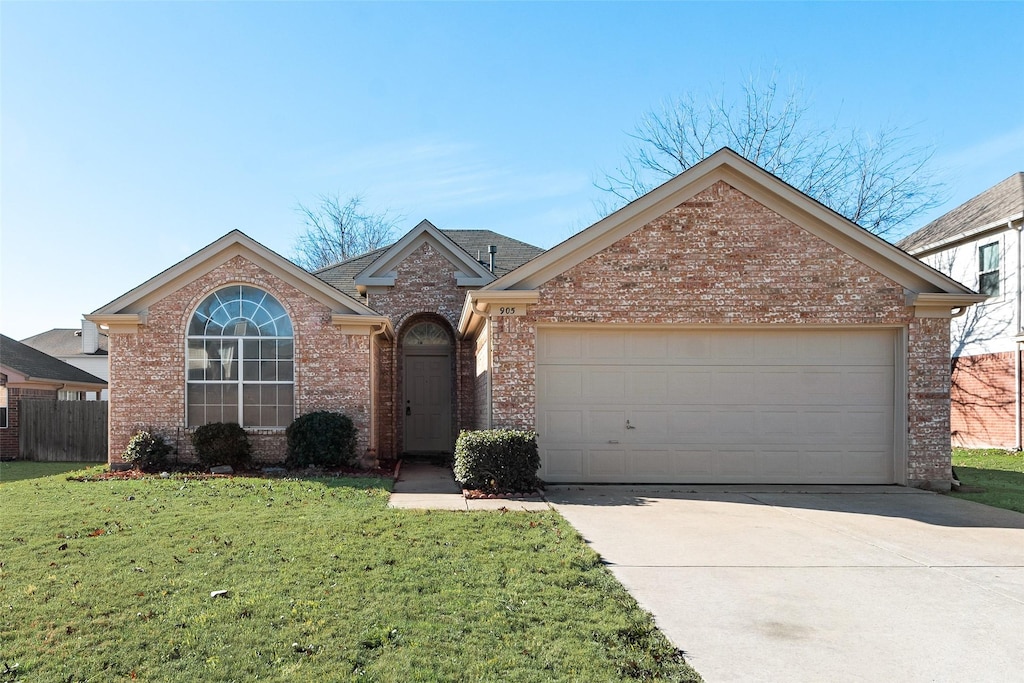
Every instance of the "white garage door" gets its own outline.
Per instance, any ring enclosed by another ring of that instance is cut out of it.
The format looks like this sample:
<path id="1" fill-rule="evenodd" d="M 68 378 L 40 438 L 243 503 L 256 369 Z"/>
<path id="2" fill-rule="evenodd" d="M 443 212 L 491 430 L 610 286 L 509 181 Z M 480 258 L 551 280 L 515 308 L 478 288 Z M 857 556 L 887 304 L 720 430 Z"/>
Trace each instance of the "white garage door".
<path id="1" fill-rule="evenodd" d="M 703 483 L 894 483 L 894 392 L 896 333 L 892 330 L 688 330 L 581 328 L 538 329 L 537 393 L 538 429 L 542 460 L 541 477 L 550 482 Z"/>

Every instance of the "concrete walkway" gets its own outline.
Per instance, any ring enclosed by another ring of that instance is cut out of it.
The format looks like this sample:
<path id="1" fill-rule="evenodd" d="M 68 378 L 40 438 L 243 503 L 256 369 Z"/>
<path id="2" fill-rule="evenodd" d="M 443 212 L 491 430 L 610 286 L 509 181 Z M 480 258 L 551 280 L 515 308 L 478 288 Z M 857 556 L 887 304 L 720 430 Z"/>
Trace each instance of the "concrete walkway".
<path id="1" fill-rule="evenodd" d="M 466 499 L 456 481 L 450 466 L 424 461 L 403 461 L 398 479 L 395 483 L 389 502 L 389 508 L 459 510 L 463 511 L 504 509 L 519 511 L 550 510 L 549 505 L 541 498 Z"/>

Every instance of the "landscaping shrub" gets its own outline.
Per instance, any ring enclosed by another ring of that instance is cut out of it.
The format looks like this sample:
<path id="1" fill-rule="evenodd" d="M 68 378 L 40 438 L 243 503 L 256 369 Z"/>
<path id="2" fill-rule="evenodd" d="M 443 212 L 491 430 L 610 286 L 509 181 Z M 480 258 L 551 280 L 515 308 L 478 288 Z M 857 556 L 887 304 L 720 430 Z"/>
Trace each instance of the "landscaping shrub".
<path id="1" fill-rule="evenodd" d="M 302 415 L 293 421 L 286 430 L 287 446 L 287 463 L 289 467 L 305 467 L 311 465 L 322 467 L 334 467 L 353 464 L 356 459 L 356 429 L 349 417 L 341 413 L 326 411 L 317 411 Z"/>
<path id="2" fill-rule="evenodd" d="M 164 436 L 149 429 L 144 429 L 134 433 L 122 455 L 123 461 L 130 464 L 136 469 L 148 472 L 158 471 L 167 465 L 169 454 L 174 452 L 174 446 L 168 442 Z"/>
<path id="3" fill-rule="evenodd" d="M 210 423 L 196 428 L 191 437 L 195 455 L 199 462 L 205 466 L 229 465 L 237 470 L 247 469 L 251 463 L 251 445 L 243 428 L 237 423 L 230 422 L 226 423 Z"/>
<path id="4" fill-rule="evenodd" d="M 533 490 L 542 484 L 535 472 L 541 467 L 535 432 L 511 430 L 461 431 L 456 444 L 454 471 L 456 479 L 466 488 L 497 492 L 516 492 Z"/>

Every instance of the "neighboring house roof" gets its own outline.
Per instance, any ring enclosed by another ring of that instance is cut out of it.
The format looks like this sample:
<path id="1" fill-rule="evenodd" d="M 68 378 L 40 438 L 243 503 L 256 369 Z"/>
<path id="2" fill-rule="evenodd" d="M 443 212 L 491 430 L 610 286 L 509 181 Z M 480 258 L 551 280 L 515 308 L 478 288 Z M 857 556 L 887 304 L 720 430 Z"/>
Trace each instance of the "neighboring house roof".
<path id="1" fill-rule="evenodd" d="M 520 295 L 525 303 L 528 292 L 536 296 L 537 288 L 720 181 L 727 184 L 906 288 L 908 292 L 908 304 L 931 310 L 928 314 L 940 315 L 940 311 L 968 306 L 985 298 L 849 220 L 749 161 L 729 148 L 723 148 L 662 185 L 506 275 L 468 295 L 458 329 L 465 335 L 482 313 L 475 303 L 498 305 Z"/>
<path id="2" fill-rule="evenodd" d="M 83 385 L 92 385 L 107 386 L 107 382 L 91 374 L 20 342 L 0 334 L 0 366 L 14 371 L 23 376 L 28 380 L 42 380 Z"/>
<path id="3" fill-rule="evenodd" d="M 499 277 L 508 273 L 543 253 L 543 249 L 489 230 L 454 230 L 444 229 L 438 231 L 453 242 L 464 251 L 474 260 L 485 265 L 489 264 L 488 246 L 496 246 L 494 276 Z M 355 283 L 356 277 L 369 266 L 395 246 L 398 242 L 312 272 L 314 275 L 345 293 L 355 297 L 360 296 Z"/>
<path id="4" fill-rule="evenodd" d="M 959 239 L 970 233 L 978 232 L 1024 217 L 1024 172 L 1018 172 L 945 214 L 897 242 L 897 246 L 908 252 L 915 253 Z"/>
<path id="5" fill-rule="evenodd" d="M 98 340 L 99 348 L 95 353 L 87 354 L 83 352 L 81 329 L 56 328 L 24 339 L 20 342 L 54 357 L 85 356 L 106 356 L 108 352 L 108 337 L 104 334 L 98 334 Z"/>

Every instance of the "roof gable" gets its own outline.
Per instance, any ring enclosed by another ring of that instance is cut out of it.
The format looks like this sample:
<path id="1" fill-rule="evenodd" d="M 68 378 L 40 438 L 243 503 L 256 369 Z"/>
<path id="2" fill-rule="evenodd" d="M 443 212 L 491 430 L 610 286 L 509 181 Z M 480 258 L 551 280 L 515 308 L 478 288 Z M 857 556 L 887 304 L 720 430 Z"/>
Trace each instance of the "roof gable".
<path id="1" fill-rule="evenodd" d="M 943 293 L 978 297 L 970 290 L 821 204 L 727 148 L 723 148 L 679 175 L 489 285 L 484 290 L 531 290 L 589 258 L 716 183 L 722 181 L 908 289 L 911 293 Z"/>
<path id="2" fill-rule="evenodd" d="M 242 256 L 318 301 L 330 307 L 335 313 L 376 316 L 376 313 L 350 296 L 342 292 L 236 229 L 113 301 L 95 311 L 86 318 L 134 314 L 143 315 L 150 304 L 220 266 L 237 256 Z"/>
<path id="3" fill-rule="evenodd" d="M 16 372 L 28 380 L 42 380 L 81 385 L 100 386 L 106 387 L 107 382 L 87 372 L 4 335 L 0 335 L 0 365 Z"/>
<path id="4" fill-rule="evenodd" d="M 369 286 L 394 286 L 397 273 L 397 266 L 426 242 L 452 264 L 457 286 L 479 287 L 494 281 L 495 277 L 486 267 L 474 258 L 464 249 L 426 220 L 423 220 L 398 241 L 381 254 L 354 277 L 354 283 L 361 293 Z"/>
<path id="5" fill-rule="evenodd" d="M 950 211 L 899 241 L 896 245 L 911 253 L 925 252 L 997 227 L 1005 227 L 1009 222 L 1024 219 L 1024 172 L 1018 172 Z"/>

